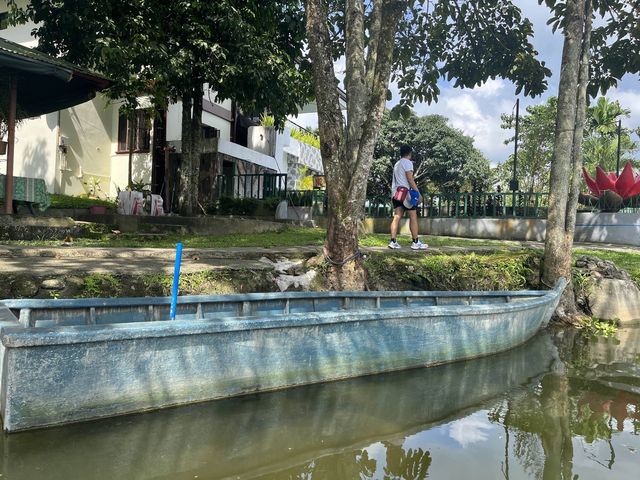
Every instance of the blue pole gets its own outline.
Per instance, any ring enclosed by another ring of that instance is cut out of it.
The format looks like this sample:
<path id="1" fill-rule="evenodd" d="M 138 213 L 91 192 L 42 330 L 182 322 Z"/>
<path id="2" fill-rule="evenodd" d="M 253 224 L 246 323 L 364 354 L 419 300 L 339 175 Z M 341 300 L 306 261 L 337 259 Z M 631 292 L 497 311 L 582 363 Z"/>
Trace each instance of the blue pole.
<path id="1" fill-rule="evenodd" d="M 180 270 L 181 262 L 182 250 L 183 246 L 181 242 L 176 245 L 176 255 L 175 262 L 173 283 L 172 290 L 172 295 L 170 311 L 170 320 L 175 320 L 176 316 L 177 301 L 179 285 Z"/>

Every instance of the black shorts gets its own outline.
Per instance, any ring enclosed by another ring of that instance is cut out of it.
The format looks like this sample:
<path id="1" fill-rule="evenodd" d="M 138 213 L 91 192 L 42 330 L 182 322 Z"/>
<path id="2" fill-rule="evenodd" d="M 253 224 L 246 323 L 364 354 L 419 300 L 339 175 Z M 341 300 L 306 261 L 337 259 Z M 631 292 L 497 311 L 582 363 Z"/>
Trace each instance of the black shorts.
<path id="1" fill-rule="evenodd" d="M 417 207 L 415 206 L 409 208 L 404 205 L 404 202 L 393 199 L 392 198 L 393 206 L 394 210 L 398 208 L 402 208 L 406 211 L 410 211 L 417 210 Z"/>

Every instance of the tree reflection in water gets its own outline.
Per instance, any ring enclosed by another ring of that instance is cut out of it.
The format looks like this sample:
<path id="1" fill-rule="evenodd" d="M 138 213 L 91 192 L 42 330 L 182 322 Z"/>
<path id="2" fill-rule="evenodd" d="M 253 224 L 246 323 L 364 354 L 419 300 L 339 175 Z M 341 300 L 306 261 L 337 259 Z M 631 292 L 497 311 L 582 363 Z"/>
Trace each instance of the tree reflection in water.
<path id="1" fill-rule="evenodd" d="M 430 452 L 420 449 L 422 448 L 405 450 L 400 446 L 395 445 L 385 442 L 386 452 L 386 465 L 384 468 L 384 480 L 423 480 L 427 478 L 428 470 L 432 460 Z"/>
<path id="2" fill-rule="evenodd" d="M 320 457 L 311 462 L 260 477 L 261 479 L 320 480 L 352 479 L 371 480 L 376 479 L 377 465 L 376 459 L 370 458 L 367 449 L 362 449 L 332 454 Z M 386 462 L 383 466 L 383 480 L 425 480 L 428 476 L 428 471 L 432 461 L 430 453 L 420 448 L 405 450 L 402 446 L 384 442 L 382 444 L 386 452 Z"/>
<path id="3" fill-rule="evenodd" d="M 504 477 L 508 480 L 508 464 L 510 451 L 532 478 L 567 480 L 578 478 L 573 473 L 574 445 L 582 445 L 586 457 L 612 471 L 616 456 L 612 438 L 616 434 L 628 430 L 637 435 L 640 429 L 640 394 L 636 376 L 638 361 L 599 364 L 599 356 L 591 350 L 595 344 L 591 339 L 576 334 L 568 339 L 564 338 L 560 351 L 562 360 L 553 373 L 546 374 L 534 387 L 516 392 L 507 399 L 497 404 L 489 413 L 489 421 L 503 425 L 505 429 L 505 457 L 502 470 Z M 598 442 L 605 442 L 608 447 L 608 458 L 599 458 L 584 447 Z M 513 446 L 509 445 L 509 437 L 514 437 Z"/>

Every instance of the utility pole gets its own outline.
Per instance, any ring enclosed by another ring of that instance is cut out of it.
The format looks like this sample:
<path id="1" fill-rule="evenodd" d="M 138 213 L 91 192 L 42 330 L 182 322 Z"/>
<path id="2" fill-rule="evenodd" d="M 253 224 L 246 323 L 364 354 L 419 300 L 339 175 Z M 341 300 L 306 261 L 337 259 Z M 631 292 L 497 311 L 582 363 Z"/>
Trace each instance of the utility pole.
<path id="1" fill-rule="evenodd" d="M 513 165 L 513 177 L 509 183 L 509 187 L 512 192 L 512 206 L 513 216 L 517 215 L 516 214 L 516 193 L 519 189 L 519 184 L 517 176 L 518 149 L 519 137 L 519 117 L 520 103 L 519 98 L 516 101 L 515 110 L 516 108 L 515 121 L 514 162 Z"/>
<path id="2" fill-rule="evenodd" d="M 617 137 L 618 135 L 617 154 L 617 164 L 616 169 L 617 175 L 619 178 L 620 172 L 621 149 L 621 135 L 622 133 L 621 120 L 619 120 L 618 124 Z"/>

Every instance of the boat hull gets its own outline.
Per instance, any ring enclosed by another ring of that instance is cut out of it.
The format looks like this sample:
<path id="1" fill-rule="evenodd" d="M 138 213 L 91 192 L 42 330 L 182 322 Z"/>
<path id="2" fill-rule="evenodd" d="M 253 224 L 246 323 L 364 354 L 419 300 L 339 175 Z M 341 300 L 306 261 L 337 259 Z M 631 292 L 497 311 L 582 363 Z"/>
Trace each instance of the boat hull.
<path id="1" fill-rule="evenodd" d="M 261 318 L 188 320 L 45 328 L 5 327 L 0 334 L 3 372 L 0 402 L 5 431 L 15 431 L 88 420 L 284 388 L 451 362 L 485 356 L 513 348 L 525 342 L 547 323 L 557 304 L 561 288 L 529 301 L 495 305 L 453 306 L 332 312 L 314 312 Z"/>

